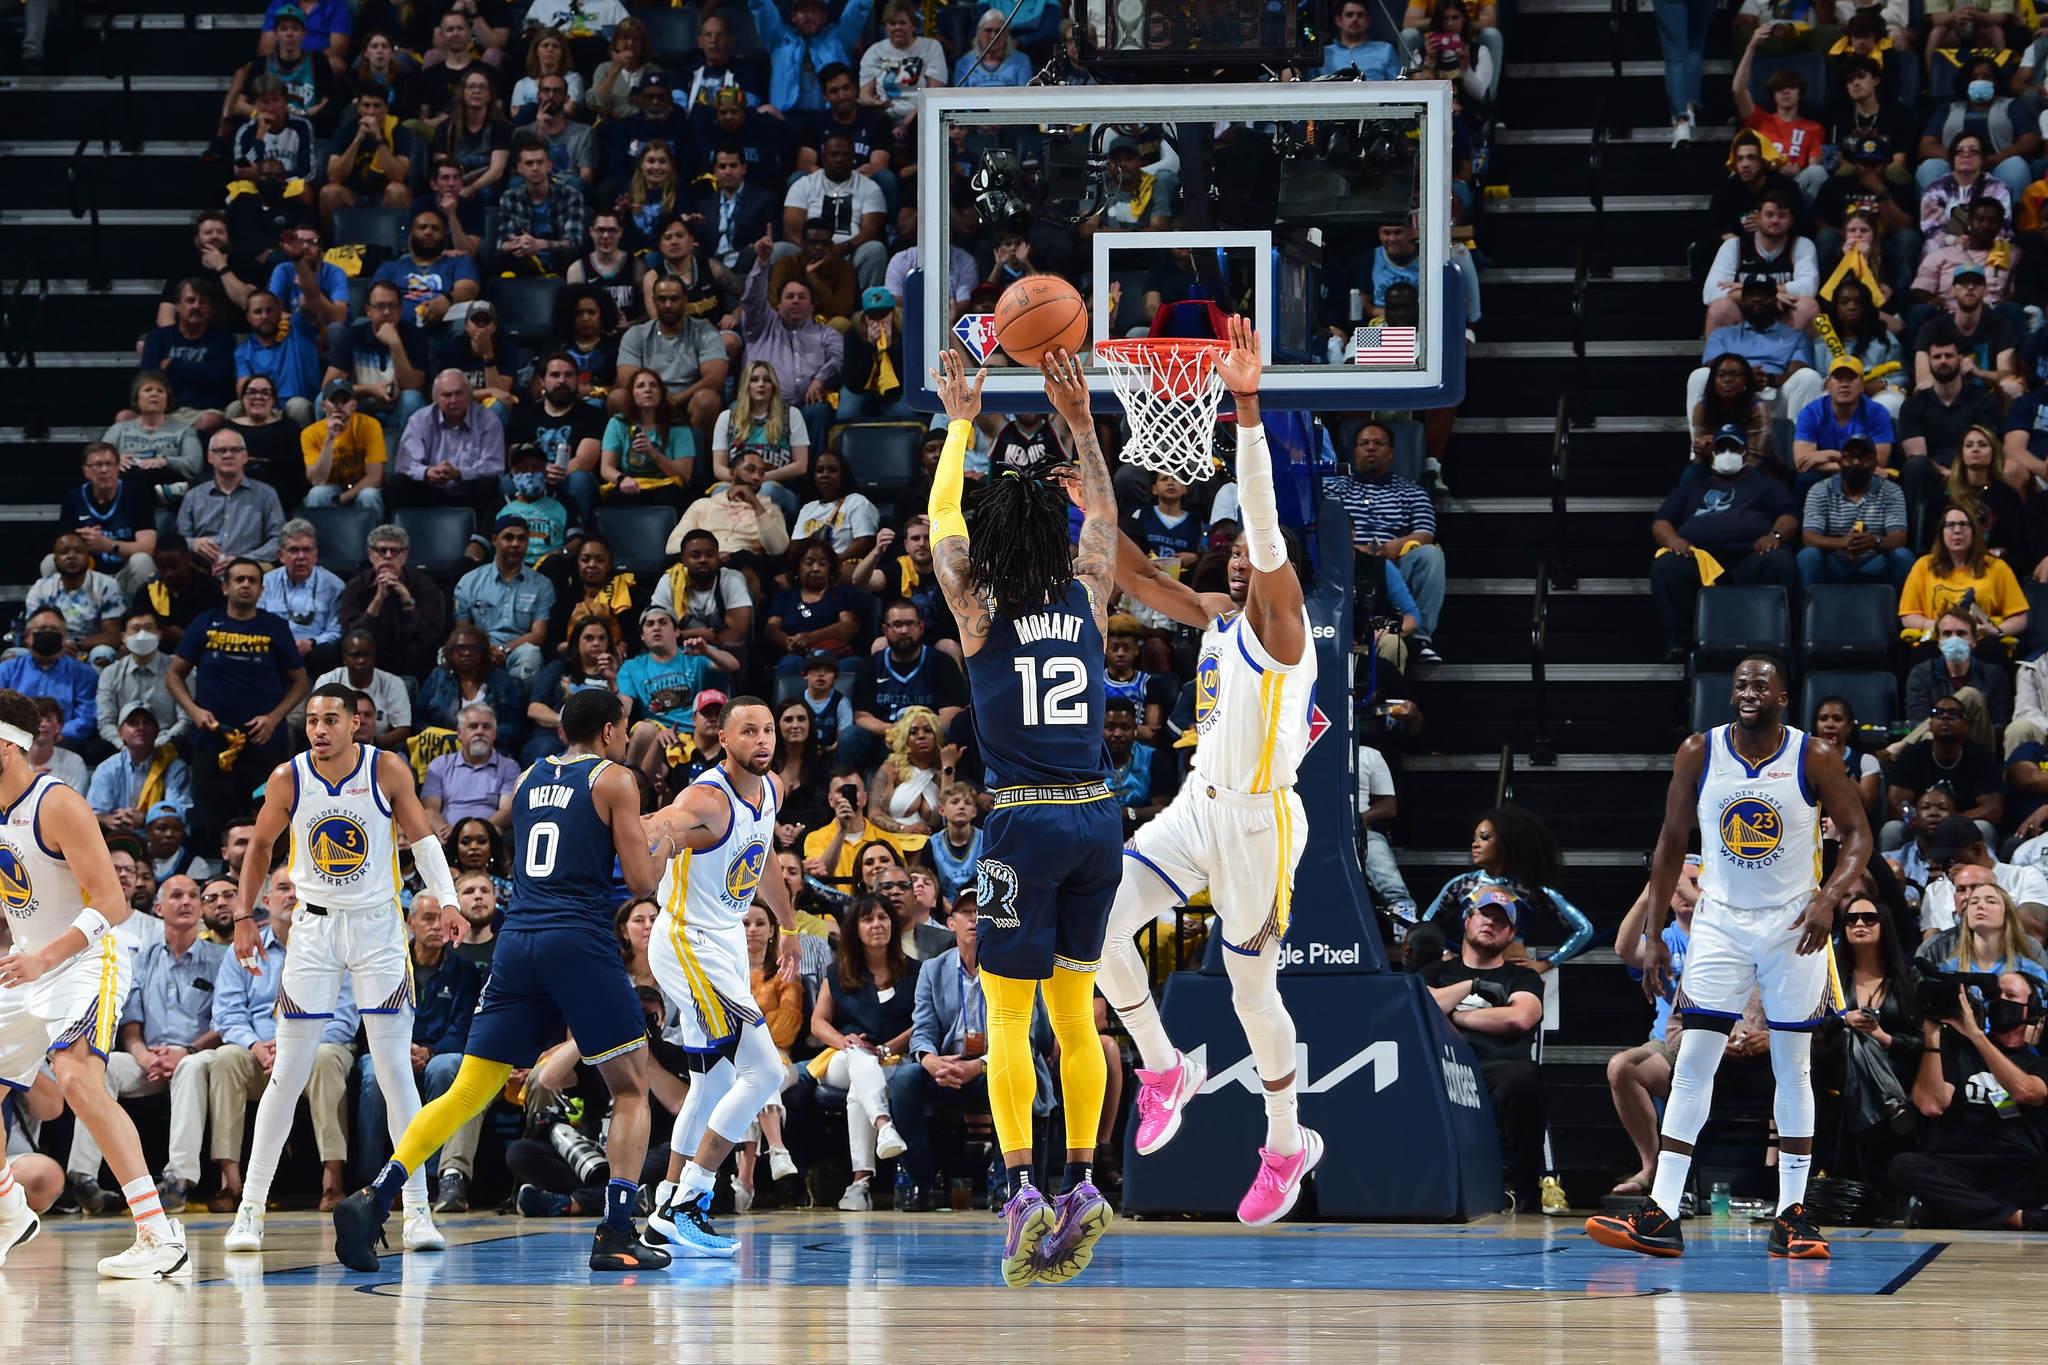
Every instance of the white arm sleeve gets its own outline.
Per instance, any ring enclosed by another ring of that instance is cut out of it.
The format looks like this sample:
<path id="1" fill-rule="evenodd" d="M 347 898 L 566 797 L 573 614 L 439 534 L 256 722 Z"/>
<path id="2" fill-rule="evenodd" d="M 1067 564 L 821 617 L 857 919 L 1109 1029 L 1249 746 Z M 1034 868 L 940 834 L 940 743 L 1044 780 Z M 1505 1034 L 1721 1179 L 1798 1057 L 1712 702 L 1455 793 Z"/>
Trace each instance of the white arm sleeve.
<path id="1" fill-rule="evenodd" d="M 1250 562 L 1255 570 L 1263 572 L 1277 571 L 1288 563 L 1286 549 L 1281 533 L 1271 458 L 1262 425 L 1241 426 L 1238 432 L 1237 455 L 1237 489 Z"/>
<path id="2" fill-rule="evenodd" d="M 457 904 L 455 888 L 443 848 L 438 840 L 430 838 L 412 843 L 416 866 L 423 879 L 425 891 L 435 897 L 445 908 L 454 908 Z"/>

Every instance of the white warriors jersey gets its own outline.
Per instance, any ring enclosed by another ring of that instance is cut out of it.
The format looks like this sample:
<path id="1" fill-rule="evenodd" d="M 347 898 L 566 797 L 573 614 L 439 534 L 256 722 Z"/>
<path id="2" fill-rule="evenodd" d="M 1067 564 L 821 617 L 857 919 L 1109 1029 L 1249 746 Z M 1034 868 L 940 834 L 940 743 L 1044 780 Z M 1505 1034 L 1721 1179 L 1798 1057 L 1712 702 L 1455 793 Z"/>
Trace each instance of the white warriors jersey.
<path id="1" fill-rule="evenodd" d="M 295 783 L 290 820 L 289 872 L 301 902 L 333 911 L 382 911 L 398 904 L 399 888 L 397 845 L 393 813 L 375 778 L 378 749 L 359 744 L 357 765 L 339 784 L 329 784 L 315 769 L 311 752 L 299 754 L 291 762 Z"/>
<path id="2" fill-rule="evenodd" d="M 1240 793 L 1261 794 L 1291 787 L 1308 745 L 1318 667 L 1306 613 L 1303 608 L 1304 654 L 1292 668 L 1278 664 L 1260 643 L 1242 611 L 1216 621 L 1204 634 L 1194 678 L 1194 717 L 1199 739 L 1192 770 L 1204 781 Z"/>
<path id="3" fill-rule="evenodd" d="M 1779 749 L 1761 764 L 1752 765 L 1735 751 L 1732 726 L 1723 725 L 1708 733 L 1708 753 L 1699 784 L 1697 814 L 1702 844 L 1701 895 L 1723 906 L 1752 910 L 1780 907 L 1811 895 L 1820 883 L 1819 805 L 1804 773 L 1806 734 L 1788 725 Z"/>
<path id="4" fill-rule="evenodd" d="M 704 773 L 694 785 L 714 787 L 725 797 L 731 814 L 727 832 L 717 844 L 704 850 L 681 850 L 667 865 L 656 895 L 663 910 L 686 927 L 712 931 L 739 927 L 763 876 L 768 873 L 775 829 L 776 804 L 772 785 L 763 777 L 759 807 L 750 804 L 734 790 L 722 764 Z"/>
<path id="5" fill-rule="evenodd" d="M 39 810 L 43 798 L 59 784 L 53 776 L 38 775 L 0 823 L 0 901 L 17 952 L 33 952 L 45 948 L 72 926 L 86 904 L 83 892 L 66 861 L 46 848 L 40 835 Z"/>

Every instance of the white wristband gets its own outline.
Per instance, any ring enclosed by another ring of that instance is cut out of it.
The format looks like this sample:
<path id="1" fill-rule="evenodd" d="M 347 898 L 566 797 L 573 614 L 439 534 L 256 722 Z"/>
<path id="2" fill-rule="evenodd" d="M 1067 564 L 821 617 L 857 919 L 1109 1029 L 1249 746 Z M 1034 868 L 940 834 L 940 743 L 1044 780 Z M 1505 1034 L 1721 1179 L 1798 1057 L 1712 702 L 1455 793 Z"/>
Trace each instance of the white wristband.
<path id="1" fill-rule="evenodd" d="M 72 927 L 78 929 L 86 938 L 86 950 L 90 950 L 112 929 L 112 925 L 102 913 L 90 906 L 85 906 L 73 922 Z"/>

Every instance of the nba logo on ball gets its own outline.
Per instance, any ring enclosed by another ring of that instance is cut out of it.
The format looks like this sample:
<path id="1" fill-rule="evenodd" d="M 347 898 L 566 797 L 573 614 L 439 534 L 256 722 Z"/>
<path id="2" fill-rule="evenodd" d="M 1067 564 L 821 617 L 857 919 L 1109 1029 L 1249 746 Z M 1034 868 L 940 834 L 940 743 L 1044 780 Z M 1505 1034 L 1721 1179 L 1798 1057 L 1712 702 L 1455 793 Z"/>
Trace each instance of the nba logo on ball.
<path id="1" fill-rule="evenodd" d="M 34 907 L 34 892 L 30 876 L 15 850 L 0 844 L 0 901 L 10 912 L 19 912 L 23 919 Z"/>
<path id="2" fill-rule="evenodd" d="M 360 877 L 365 871 L 368 847 L 366 831 L 351 815 L 336 813 L 327 815 L 315 822 L 310 832 L 310 857 L 314 867 L 323 877 L 336 884 L 346 884 Z"/>
<path id="3" fill-rule="evenodd" d="M 728 867 L 725 882 L 726 897 L 735 902 L 743 901 L 754 892 L 759 883 L 765 865 L 766 845 L 764 841 L 756 839 L 736 855 Z"/>
<path id="4" fill-rule="evenodd" d="M 1767 797 L 1751 792 L 1737 792 L 1723 805 L 1716 822 L 1724 855 L 1744 867 L 1753 869 L 1770 866 L 1779 855 L 1784 829 L 1782 816 L 1777 806 Z"/>

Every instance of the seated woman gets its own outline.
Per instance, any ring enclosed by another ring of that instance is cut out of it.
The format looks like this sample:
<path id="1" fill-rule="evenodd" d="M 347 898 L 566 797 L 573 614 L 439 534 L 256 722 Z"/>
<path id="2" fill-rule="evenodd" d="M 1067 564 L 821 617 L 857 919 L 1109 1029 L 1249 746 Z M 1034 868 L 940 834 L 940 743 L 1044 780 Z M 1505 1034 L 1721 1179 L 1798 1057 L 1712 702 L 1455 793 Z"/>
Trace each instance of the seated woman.
<path id="1" fill-rule="evenodd" d="M 1817 317 L 1807 365 L 1822 375 L 1828 374 L 1837 360 L 1850 355 L 1863 364 L 1865 395 L 1881 405 L 1896 419 L 1906 398 L 1902 347 L 1873 301 L 1871 291 L 1862 280 L 1845 278 L 1836 284 L 1825 311 Z"/>
<path id="2" fill-rule="evenodd" d="M 944 766 L 936 714 L 927 707 L 913 706 L 905 708 L 888 730 L 889 756 L 878 766 L 871 781 L 868 820 L 891 832 L 929 835 L 941 826 L 940 795 L 944 783 L 951 780 L 952 772 Z"/>
<path id="3" fill-rule="evenodd" d="M 630 182 L 613 207 L 621 214 L 624 233 L 621 243 L 626 250 L 637 254 L 655 247 L 663 224 L 674 218 L 679 206 L 678 177 L 674 151 L 667 141 L 651 139 L 641 147 Z"/>
<path id="4" fill-rule="evenodd" d="M 505 668 L 492 665 L 488 635 L 478 627 L 463 624 L 452 631 L 443 648 L 444 663 L 423 680 L 414 710 L 416 724 L 459 730 L 458 717 L 463 707 L 479 700 L 491 708 L 497 720 L 497 749 L 509 756 L 516 756 L 525 730 L 523 689 Z"/>
<path id="5" fill-rule="evenodd" d="M 1997 433 L 1982 425 L 1970 427 L 1961 440 L 1960 457 L 1952 468 L 1945 491 L 1949 504 L 1968 509 L 1976 516 L 1989 552 L 2016 566 L 2015 576 L 2031 567 L 2036 581 L 2042 581 L 2043 565 L 2035 563 L 2036 554 L 2029 535 L 2026 505 L 2007 477 L 2004 455 Z"/>
<path id="6" fill-rule="evenodd" d="M 2013 223 L 2013 204 L 2028 182 L 2025 160 L 2020 160 L 2016 173 L 2008 159 L 2006 175 L 1994 175 L 1986 167 L 1986 140 L 1980 133 L 1959 131 L 1949 136 L 1946 160 L 1942 157 L 1941 144 L 1930 136 L 1922 139 L 1922 156 L 1933 155 L 1916 167 L 1916 180 L 1921 190 L 1920 224 L 1925 250 L 1947 245 L 1951 238 L 1961 236 L 1969 205 L 1987 196 L 2000 202 L 2006 211 L 2006 224 Z M 2021 182 L 2014 188 L 2009 177 L 2018 173 Z M 2039 132 L 2029 131 L 2026 136 L 2038 142 Z"/>
<path id="7" fill-rule="evenodd" d="M 659 908 L 653 897 L 641 897 L 628 900 L 620 905 L 614 915 L 615 936 L 629 976 L 637 987 L 650 987 L 658 990 L 658 983 L 652 972 L 648 949 Z"/>
<path id="8" fill-rule="evenodd" d="M 859 490 L 850 464 L 838 450 L 820 450 L 812 464 L 813 497 L 797 513 L 790 533 L 792 541 L 806 541 L 820 536 L 828 540 L 840 563 L 849 568 L 862 559 L 875 544 L 880 526 L 879 509 Z M 849 582 L 854 581 L 849 574 L 840 574 Z"/>
<path id="9" fill-rule="evenodd" d="M 1759 384 L 1752 366 L 1741 356 L 1726 353 L 1712 361 L 1702 396 L 1689 413 L 1693 469 L 1704 478 L 1711 456 L 1713 440 L 1724 427 L 1732 425 L 1744 434 L 1748 454 L 1769 464 L 1772 458 L 1770 409 L 1759 397 Z"/>
<path id="10" fill-rule="evenodd" d="M 1914 957 L 1918 967 L 1948 972 L 1999 974 L 2018 971 L 2040 985 L 2048 987 L 2048 963 L 2041 943 L 2026 933 L 2011 894 L 1989 878 L 1957 891 L 1956 926 L 1934 934 L 1920 945 Z"/>
<path id="11" fill-rule="evenodd" d="M 576 629 L 567 656 L 549 663 L 536 675 L 526 713 L 533 730 L 519 756 L 524 764 L 561 752 L 563 745 L 558 733 L 561 707 L 577 692 L 588 690 L 617 691 L 617 675 L 621 657 L 606 620 L 586 616 Z M 634 698 L 622 694 L 626 722 L 631 723 Z"/>
<path id="12" fill-rule="evenodd" d="M 861 618 L 854 593 L 839 581 L 839 560 L 825 540 L 807 540 L 793 547 L 791 577 L 794 585 L 775 594 L 762 627 L 779 676 L 791 676 L 805 669 L 807 660 L 817 653 L 831 654 L 845 672 L 857 659 L 856 643 L 861 629 Z"/>
<path id="13" fill-rule="evenodd" d="M 1850 703 L 1841 696 L 1831 695 L 1822 699 L 1815 708 L 1812 732 L 1815 737 L 1834 743 L 1842 756 L 1850 778 L 1862 799 L 1869 815 L 1876 815 L 1882 798 L 1883 768 L 1875 754 L 1859 751 L 1856 746 L 1856 720 Z"/>
<path id="14" fill-rule="evenodd" d="M 490 877 L 501 910 L 508 904 L 512 889 L 511 864 L 503 836 L 496 826 L 479 817 L 467 817 L 456 822 L 443 841 L 446 859 L 456 878 L 471 872 L 480 872 Z"/>
<path id="15" fill-rule="evenodd" d="M 712 434 L 713 477 L 720 481 L 731 479 L 730 460 L 733 449 L 754 449 L 762 454 L 766 467 L 765 489 L 789 516 L 799 511 L 795 485 L 809 472 L 811 437 L 801 412 L 784 401 L 773 365 L 757 360 L 747 366 L 732 407 L 719 415 Z"/>
<path id="16" fill-rule="evenodd" d="M 1930 637 L 1941 614 L 1958 610 L 1976 623 L 1979 652 L 2002 663 L 2006 657 L 2002 638 L 2024 638 L 2028 623 L 2027 601 L 2012 569 L 2000 558 L 1990 555 L 1974 511 L 1953 505 L 1942 513 L 1939 536 L 1930 552 L 1917 561 L 1900 594 L 1899 611 L 1901 629 L 1911 641 Z M 1962 604 L 1966 595 L 1973 593 L 1973 609 Z"/>
<path id="17" fill-rule="evenodd" d="M 810 1063 L 809 1072 L 819 1083 L 847 1090 L 846 1115 L 853 1180 L 837 1204 L 843 1211 L 867 1211 L 872 1207 L 870 1185 L 878 1160 L 899 1157 L 908 1149 L 890 1117 L 889 1072 L 901 1063 L 909 1040 L 919 963 L 907 957 L 899 944 L 895 918 L 889 904 L 874 895 L 861 895 L 845 916 L 837 942 L 836 969 L 821 987 L 811 1018 L 812 1033 L 828 1048 Z"/>
<path id="18" fill-rule="evenodd" d="M 586 398 L 609 389 L 615 379 L 617 360 L 618 311 L 607 293 L 597 284 L 564 286 L 556 295 L 549 349 L 564 352 L 577 365 L 579 395 Z"/>
<path id="19" fill-rule="evenodd" d="M 695 462 L 695 432 L 673 412 L 665 386 L 656 370 L 648 368 L 634 372 L 625 412 L 609 419 L 602 442 L 601 471 L 607 502 L 663 505 L 680 508 L 685 500 Z"/>
<path id="20" fill-rule="evenodd" d="M 790 1063 L 790 1049 L 800 1036 L 805 1021 L 803 1007 L 804 986 L 801 979 L 782 980 L 775 948 L 776 929 L 767 909 L 757 902 L 743 914 L 753 998 L 786 1069 L 783 1090 L 796 1078 Z M 768 1154 L 771 1180 L 779 1181 L 795 1176 L 799 1171 L 785 1144 L 783 1134 L 784 1107 L 779 1094 L 762 1109 L 735 1153 L 737 1168 L 733 1189 L 736 1212 L 745 1212 L 753 1205 L 756 1188 L 757 1144 Z"/>
<path id="21" fill-rule="evenodd" d="M 602 620 L 611 635 L 614 655 L 623 659 L 627 626 L 636 613 L 644 593 L 633 572 L 616 569 L 610 543 L 594 530 L 571 542 L 568 553 L 547 559 L 539 570 L 556 588 L 556 607 L 550 618 L 549 637 L 556 657 L 565 656 L 580 624 L 586 620 Z"/>

